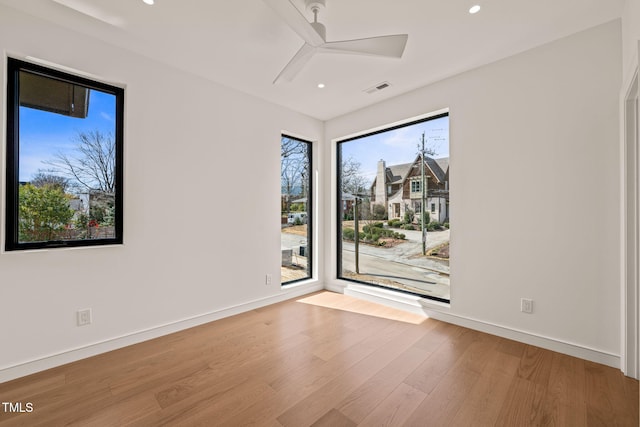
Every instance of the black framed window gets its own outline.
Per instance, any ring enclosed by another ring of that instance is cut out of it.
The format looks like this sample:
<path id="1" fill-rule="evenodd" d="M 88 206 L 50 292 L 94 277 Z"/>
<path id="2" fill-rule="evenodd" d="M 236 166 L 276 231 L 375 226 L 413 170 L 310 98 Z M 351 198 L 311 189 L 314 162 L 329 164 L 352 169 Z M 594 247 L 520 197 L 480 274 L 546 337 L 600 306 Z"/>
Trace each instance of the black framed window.
<path id="1" fill-rule="evenodd" d="M 312 143 L 298 138 L 282 135 L 281 140 L 281 268 L 282 286 L 313 277 L 312 276 Z"/>
<path id="2" fill-rule="evenodd" d="M 124 89 L 114 86 L 9 57 L 7 78 L 6 221 L 5 247 L 7 251 L 15 250 L 117 244 L 122 244 L 123 222 L 123 125 Z"/>
<path id="3" fill-rule="evenodd" d="M 338 229 L 337 278 L 362 284 L 391 289 L 443 302 L 450 302 L 449 257 L 450 238 L 449 221 L 449 113 L 437 113 L 428 117 L 378 131 L 339 141 L 337 145 L 337 215 Z M 436 209 L 436 205 L 448 207 Z"/>

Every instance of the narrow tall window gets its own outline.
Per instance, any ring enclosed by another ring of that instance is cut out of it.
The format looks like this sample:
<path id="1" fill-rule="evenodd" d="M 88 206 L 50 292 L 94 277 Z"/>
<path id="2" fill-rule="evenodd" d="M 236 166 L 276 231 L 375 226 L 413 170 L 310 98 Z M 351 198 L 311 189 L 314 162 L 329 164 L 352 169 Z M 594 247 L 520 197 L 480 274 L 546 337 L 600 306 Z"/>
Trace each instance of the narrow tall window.
<path id="1" fill-rule="evenodd" d="M 303 140 L 284 135 L 281 138 L 281 272 L 283 285 L 310 278 L 312 274 L 311 238 L 312 210 L 311 143 Z"/>
<path id="2" fill-rule="evenodd" d="M 339 218 L 338 278 L 374 286 L 388 288 L 446 302 L 450 301 L 449 262 L 449 115 L 445 113 L 341 141 L 337 145 L 338 172 L 337 187 Z M 394 189 L 391 193 L 383 191 L 390 186 Z M 448 208 L 436 209 L 436 205 Z"/>
<path id="3" fill-rule="evenodd" d="M 9 59 L 7 79 L 7 133 L 6 250 L 13 250 L 115 244 L 122 243 L 122 177 L 123 117 L 124 89 L 14 59 Z"/>

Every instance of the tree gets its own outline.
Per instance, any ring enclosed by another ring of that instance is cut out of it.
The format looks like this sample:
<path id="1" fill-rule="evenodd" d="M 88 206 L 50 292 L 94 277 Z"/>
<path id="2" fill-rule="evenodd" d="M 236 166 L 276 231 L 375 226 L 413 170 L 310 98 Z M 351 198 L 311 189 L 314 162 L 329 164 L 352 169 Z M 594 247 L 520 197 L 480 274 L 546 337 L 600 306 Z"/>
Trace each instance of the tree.
<path id="1" fill-rule="evenodd" d="M 306 143 L 287 137 L 283 137 L 281 141 L 281 158 L 298 157 L 302 156 L 306 156 L 307 150 Z"/>
<path id="2" fill-rule="evenodd" d="M 54 186 L 49 186 L 37 187 L 30 184 L 26 184 L 19 187 L 19 239 L 24 242 L 43 241 L 55 240 L 59 231 L 63 230 L 69 224 L 73 217 L 74 213 L 69 204 L 69 197 L 61 189 Z"/>
<path id="3" fill-rule="evenodd" d="M 372 215 L 374 220 L 382 220 L 387 219 L 387 211 L 384 205 L 379 203 L 376 203 L 372 205 Z"/>
<path id="4" fill-rule="evenodd" d="M 79 132 L 75 139 L 76 145 L 74 155 L 60 152 L 56 154 L 53 160 L 46 162 L 52 167 L 51 172 L 61 174 L 70 179 L 72 185 L 79 187 L 77 191 L 94 192 L 100 192 L 108 194 L 115 194 L 116 186 L 116 149 L 115 140 L 112 134 L 106 134 L 98 130 Z"/>
<path id="5" fill-rule="evenodd" d="M 351 157 L 342 161 L 341 170 L 341 180 L 343 193 L 354 195 L 361 195 L 368 193 L 369 183 L 367 179 L 362 175 L 360 162 L 357 161 Z"/>
<path id="6" fill-rule="evenodd" d="M 281 143 L 281 192 L 283 196 L 283 211 L 289 212 L 293 197 L 307 197 L 308 190 L 307 186 L 309 173 L 308 143 L 283 136 Z"/>
<path id="7" fill-rule="evenodd" d="M 62 179 L 66 179 L 67 187 L 73 188 L 73 192 L 79 195 L 83 193 L 88 195 L 89 210 L 87 220 L 103 224 L 113 222 L 113 218 L 106 217 L 106 213 L 115 208 L 116 176 L 116 148 L 115 139 L 111 133 L 104 133 L 99 130 L 78 132 L 74 139 L 76 143 L 75 149 L 69 152 L 58 152 L 53 159 L 46 162 L 51 168 L 43 174 L 43 179 L 52 180 L 54 176 L 62 175 Z M 81 221 L 86 216 L 79 216 L 76 222 Z M 82 228 L 87 227 L 88 221 Z"/>
<path id="8" fill-rule="evenodd" d="M 44 170 L 39 170 L 32 178 L 30 182 L 32 185 L 38 188 L 48 187 L 52 187 L 57 188 L 66 193 L 69 186 L 69 179 Z"/>

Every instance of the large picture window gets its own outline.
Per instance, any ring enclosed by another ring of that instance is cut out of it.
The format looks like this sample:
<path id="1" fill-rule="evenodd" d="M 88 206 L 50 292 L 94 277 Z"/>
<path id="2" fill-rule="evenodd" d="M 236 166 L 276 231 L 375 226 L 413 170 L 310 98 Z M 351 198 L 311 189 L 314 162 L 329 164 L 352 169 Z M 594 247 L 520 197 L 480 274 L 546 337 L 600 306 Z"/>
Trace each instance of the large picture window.
<path id="1" fill-rule="evenodd" d="M 312 210 L 311 146 L 310 142 L 284 135 L 281 138 L 281 268 L 282 285 L 284 285 L 310 278 L 312 274 L 311 238 Z"/>
<path id="2" fill-rule="evenodd" d="M 340 141 L 337 145 L 338 173 L 338 278 L 374 286 L 387 288 L 446 302 L 450 302 L 449 261 L 450 212 L 449 207 L 449 117 L 447 112 L 387 129 Z"/>
<path id="3" fill-rule="evenodd" d="M 7 172 L 5 249 L 12 250 L 114 244 L 122 243 L 123 112 L 124 89 L 11 58 L 8 62 L 7 87 Z"/>

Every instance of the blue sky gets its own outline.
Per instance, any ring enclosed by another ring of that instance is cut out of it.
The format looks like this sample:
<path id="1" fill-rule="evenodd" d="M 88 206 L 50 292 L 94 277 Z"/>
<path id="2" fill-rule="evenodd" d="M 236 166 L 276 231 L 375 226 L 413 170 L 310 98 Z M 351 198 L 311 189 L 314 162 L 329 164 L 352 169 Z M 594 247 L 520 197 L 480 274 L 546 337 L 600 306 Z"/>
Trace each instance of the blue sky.
<path id="1" fill-rule="evenodd" d="M 387 166 L 412 162 L 417 156 L 423 133 L 425 133 L 425 147 L 436 152 L 432 157 L 437 158 L 449 157 L 449 116 L 423 122 L 351 141 L 341 144 L 342 150 L 342 158 L 345 160 L 351 157 L 360 163 L 362 175 L 366 177 L 370 184 L 375 177 L 379 159 L 385 160 Z"/>
<path id="2" fill-rule="evenodd" d="M 115 96 L 91 89 L 89 97 L 89 110 L 87 118 L 81 119 L 25 107 L 20 107 L 20 148 L 19 181 L 30 181 L 33 175 L 40 169 L 46 169 L 50 167 L 42 162 L 50 159 L 60 152 L 72 154 L 76 145 L 74 139 L 79 132 L 97 130 L 106 133 L 114 134 L 116 109 Z"/>

